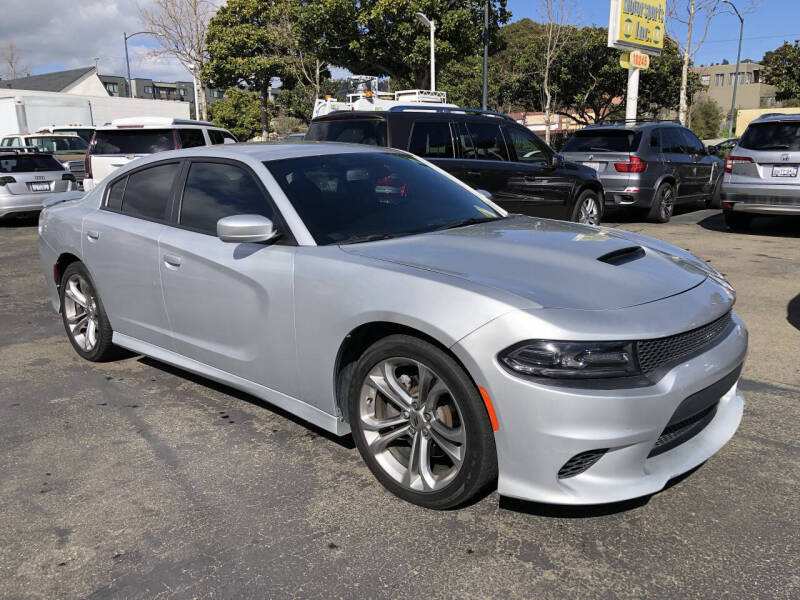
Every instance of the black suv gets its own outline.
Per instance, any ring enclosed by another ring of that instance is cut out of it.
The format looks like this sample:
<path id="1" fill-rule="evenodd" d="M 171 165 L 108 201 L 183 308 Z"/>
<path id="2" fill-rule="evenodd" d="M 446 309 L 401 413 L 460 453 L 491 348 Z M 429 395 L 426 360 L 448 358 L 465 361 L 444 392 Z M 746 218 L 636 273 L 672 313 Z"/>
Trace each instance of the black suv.
<path id="1" fill-rule="evenodd" d="M 671 217 L 676 203 L 702 201 L 710 208 L 719 208 L 720 189 L 723 161 L 709 152 L 695 134 L 685 127 L 670 121 L 658 121 L 613 125 L 590 126 L 577 132 L 567 140 L 562 150 L 564 157 L 579 162 L 596 170 L 605 189 L 605 204 L 643 209 L 650 219 L 659 222 L 667 222 Z"/>
<path id="2" fill-rule="evenodd" d="M 490 192 L 493 201 L 512 213 L 598 224 L 602 216 L 603 188 L 594 170 L 575 163 L 566 162 L 537 136 L 506 115 L 473 109 L 397 106 L 386 111 L 376 112 L 357 111 L 332 113 L 313 120 L 305 137 L 306 141 L 327 141 L 386 146 L 408 151 L 429 161 L 476 189 Z"/>

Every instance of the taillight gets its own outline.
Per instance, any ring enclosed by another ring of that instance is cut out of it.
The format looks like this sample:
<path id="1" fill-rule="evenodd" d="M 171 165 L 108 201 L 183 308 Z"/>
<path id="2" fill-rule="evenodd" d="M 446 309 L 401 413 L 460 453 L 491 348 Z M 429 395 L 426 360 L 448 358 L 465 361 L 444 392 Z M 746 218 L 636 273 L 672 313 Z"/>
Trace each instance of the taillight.
<path id="1" fill-rule="evenodd" d="M 96 132 L 93 134 L 86 151 L 84 165 L 85 173 L 85 177 L 90 179 L 92 178 L 91 167 L 91 151 L 94 146 L 96 142 Z"/>
<path id="2" fill-rule="evenodd" d="M 724 169 L 726 173 L 732 173 L 733 162 L 748 162 L 754 165 L 754 161 L 751 157 L 743 156 L 734 156 L 730 155 L 725 158 Z"/>
<path id="3" fill-rule="evenodd" d="M 645 171 L 647 167 L 647 162 L 635 156 L 630 158 L 629 162 L 618 162 L 614 164 L 616 171 L 630 173 L 640 173 Z"/>
<path id="4" fill-rule="evenodd" d="M 14 183 L 16 182 L 15 178 L 8 176 L 2 176 L 4 177 L 0 177 L 0 186 L 3 186 L 9 183 Z"/>

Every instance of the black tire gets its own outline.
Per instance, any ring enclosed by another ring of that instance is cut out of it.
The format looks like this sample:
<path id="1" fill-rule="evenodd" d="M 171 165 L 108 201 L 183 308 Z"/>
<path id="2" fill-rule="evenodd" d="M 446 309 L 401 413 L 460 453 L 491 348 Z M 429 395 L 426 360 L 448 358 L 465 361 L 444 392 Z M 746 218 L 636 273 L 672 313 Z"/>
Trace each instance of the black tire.
<path id="1" fill-rule="evenodd" d="M 723 214 L 725 222 L 728 228 L 735 231 L 742 231 L 748 229 L 753 216 L 746 213 L 741 213 L 725 209 L 727 210 L 723 210 Z"/>
<path id="2" fill-rule="evenodd" d="M 496 484 L 497 472 L 497 457 L 493 430 L 485 407 L 475 384 L 459 364 L 442 350 L 430 343 L 409 335 L 392 335 L 377 342 L 367 349 L 359 360 L 353 374 L 348 395 L 349 418 L 353 437 L 360 454 L 375 477 L 386 489 L 402 499 L 426 508 L 442 510 L 458 507 L 467 503 Z M 369 450 L 360 416 L 360 401 L 363 383 L 372 369 L 383 361 L 397 358 L 404 358 L 420 362 L 431 368 L 452 393 L 453 400 L 457 403 L 466 437 L 464 456 L 460 468 L 450 482 L 440 490 L 420 492 L 405 486 L 388 474 Z"/>
<path id="3" fill-rule="evenodd" d="M 664 223 L 668 222 L 673 214 L 676 196 L 674 187 L 668 183 L 662 183 L 655 192 L 651 206 L 647 218 L 652 221 L 660 223 Z"/>
<path id="4" fill-rule="evenodd" d="M 106 361 L 116 357 L 118 349 L 111 343 L 113 331 L 108 320 L 104 307 L 88 271 L 81 262 L 73 262 L 65 269 L 61 279 L 59 292 L 61 309 L 62 321 L 69 340 L 75 350 L 82 358 L 94 362 Z M 94 299 L 90 313 L 96 317 L 96 343 L 87 350 L 77 340 L 68 321 L 68 305 L 66 301 L 67 289 L 69 281 L 77 276 L 86 286 L 86 290 Z"/>
<path id="5" fill-rule="evenodd" d="M 570 220 L 574 222 L 581 222 L 593 225 L 598 225 L 601 223 L 603 215 L 603 203 L 599 193 L 593 190 L 589 189 L 583 191 L 579 196 L 573 208 Z M 590 200 L 593 200 L 596 211 L 596 222 L 591 222 L 594 220 L 586 221 L 582 220 L 582 207 L 587 204 Z"/>

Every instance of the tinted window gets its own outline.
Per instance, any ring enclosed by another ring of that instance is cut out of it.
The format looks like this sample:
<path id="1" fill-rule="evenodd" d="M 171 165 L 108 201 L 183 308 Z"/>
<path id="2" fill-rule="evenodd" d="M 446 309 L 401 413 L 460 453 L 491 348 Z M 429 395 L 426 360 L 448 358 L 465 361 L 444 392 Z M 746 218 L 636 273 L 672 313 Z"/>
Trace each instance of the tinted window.
<path id="1" fill-rule="evenodd" d="M 251 175 L 243 169 L 233 165 L 218 163 L 192 163 L 184 189 L 180 213 L 180 222 L 183 226 L 213 235 L 217 233 L 217 221 L 223 217 L 240 214 L 258 214 L 273 219 L 273 211 L 261 190 Z"/>
<path id="2" fill-rule="evenodd" d="M 26 145 L 37 147 L 46 152 L 61 153 L 80 153 L 85 152 L 88 146 L 87 142 L 80 137 L 58 136 L 50 137 L 32 137 L 26 138 Z"/>
<path id="3" fill-rule="evenodd" d="M 172 163 L 145 169 L 130 175 L 124 193 L 122 205 L 122 212 L 135 216 L 159 220 L 166 220 L 168 216 L 169 204 L 169 199 L 173 184 L 180 168 L 179 163 Z"/>
<path id="4" fill-rule="evenodd" d="M 408 150 L 412 153 L 422 157 L 433 158 L 451 158 L 454 156 L 453 151 L 453 147 L 449 124 L 447 123 L 438 123 L 416 122 L 413 128 Z"/>
<path id="5" fill-rule="evenodd" d="M 499 124 L 483 123 L 472 122 L 466 124 L 472 143 L 474 150 L 475 158 L 487 160 L 509 160 L 508 154 L 501 133 Z"/>
<path id="6" fill-rule="evenodd" d="M 224 138 L 221 131 L 217 130 L 209 129 L 208 132 L 211 143 L 213 145 L 224 144 Z"/>
<path id="7" fill-rule="evenodd" d="M 653 152 L 661 152 L 661 141 L 659 132 L 658 128 L 652 131 L 650 138 L 650 146 Z"/>
<path id="8" fill-rule="evenodd" d="M 567 140 L 562 150 L 564 152 L 619 152 L 628 153 L 637 151 L 642 137 L 641 131 L 611 130 L 595 130 L 591 129 L 577 132 Z"/>
<path id="9" fill-rule="evenodd" d="M 680 154 L 684 154 L 688 152 L 687 143 L 680 129 L 675 127 L 661 129 L 662 145 L 662 152 L 667 153 Z"/>
<path id="10" fill-rule="evenodd" d="M 373 119 L 367 120 L 341 119 L 339 120 L 323 121 L 312 123 L 306 136 L 306 140 L 315 141 L 325 141 L 353 143 L 371 145 L 386 146 L 386 121 Z"/>
<path id="11" fill-rule="evenodd" d="M 459 149 L 461 158 L 475 158 L 476 156 L 471 137 L 467 131 L 465 124 L 461 122 L 455 122 L 454 126 L 456 141 L 456 145 Z"/>
<path id="12" fill-rule="evenodd" d="M 520 162 L 535 163 L 548 162 L 550 154 L 545 144 L 536 136 L 530 132 L 514 128 L 506 128 L 510 142 L 514 149 L 516 154 L 516 160 Z"/>
<path id="13" fill-rule="evenodd" d="M 750 124 L 739 142 L 740 147 L 756 150 L 800 150 L 800 122 L 772 122 L 774 123 Z"/>
<path id="14" fill-rule="evenodd" d="M 224 139 L 229 139 L 233 141 L 234 142 L 238 142 L 237 138 L 232 134 L 230 132 L 222 130 L 222 134 Z"/>
<path id="15" fill-rule="evenodd" d="M 128 179 L 127 177 L 118 181 L 110 186 L 106 201 L 106 207 L 116 210 L 120 210 L 122 205 L 123 196 Z"/>
<path id="16" fill-rule="evenodd" d="M 685 143 L 686 147 L 690 153 L 704 153 L 704 146 L 694 133 L 687 129 L 681 129 L 681 133 L 682 133 L 685 139 Z"/>
<path id="17" fill-rule="evenodd" d="M 205 146 L 205 140 L 201 129 L 178 129 L 178 132 L 182 148 L 190 148 L 194 147 Z"/>
<path id="18" fill-rule="evenodd" d="M 62 163 L 50 156 L 34 156 L 16 156 L 0 158 L 0 172 L 7 173 L 41 172 L 54 171 L 65 171 Z"/>
<path id="19" fill-rule="evenodd" d="M 161 130 L 147 129 L 135 129 L 131 130 L 100 130 L 95 133 L 95 146 L 92 154 L 150 154 L 175 148 L 175 144 L 172 130 L 168 129 Z"/>
<path id="20" fill-rule="evenodd" d="M 498 217 L 497 213 L 473 193 L 411 156 L 376 152 L 372 153 L 353 153 L 295 158 L 265 163 L 274 176 L 318 244 L 327 244 L 354 241 L 369 236 L 393 236 L 429 231 L 466 219 L 489 219 Z"/>
<path id="21" fill-rule="evenodd" d="M 93 129 L 78 128 L 72 129 L 61 129 L 57 128 L 52 130 L 55 133 L 59 133 L 72 134 L 77 135 L 86 141 L 87 143 L 90 142 L 95 130 Z"/>

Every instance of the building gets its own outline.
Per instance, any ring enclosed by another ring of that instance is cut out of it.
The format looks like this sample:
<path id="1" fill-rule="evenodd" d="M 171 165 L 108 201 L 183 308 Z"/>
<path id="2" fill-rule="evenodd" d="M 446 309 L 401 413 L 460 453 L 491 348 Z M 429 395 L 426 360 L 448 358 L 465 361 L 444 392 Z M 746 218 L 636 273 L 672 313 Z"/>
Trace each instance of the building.
<path id="1" fill-rule="evenodd" d="M 110 75 L 99 75 L 94 66 L 30 76 L 11 80 L 0 80 L 0 93 L 4 89 L 17 89 L 34 91 L 55 92 L 93 96 L 105 95 L 123 98 L 129 97 L 142 99 L 163 100 L 185 102 L 189 103 L 189 114 L 195 116 L 193 82 L 160 82 L 142 78 L 133 78 L 131 82 L 132 94 L 128 95 L 128 85 L 125 77 Z M 206 88 L 206 103 L 209 104 L 223 97 L 222 91 Z"/>
<path id="2" fill-rule="evenodd" d="M 736 100 L 736 108 L 747 109 L 767 108 L 777 106 L 776 99 L 776 88 L 763 82 L 763 73 L 762 66 L 758 63 L 748 61 L 739 64 L 738 81 Z M 709 97 L 715 100 L 726 112 L 730 110 L 735 80 L 736 64 L 722 64 L 697 67 L 692 69 L 700 76 L 701 84 L 708 88 L 698 94 L 695 101 L 701 97 Z"/>

